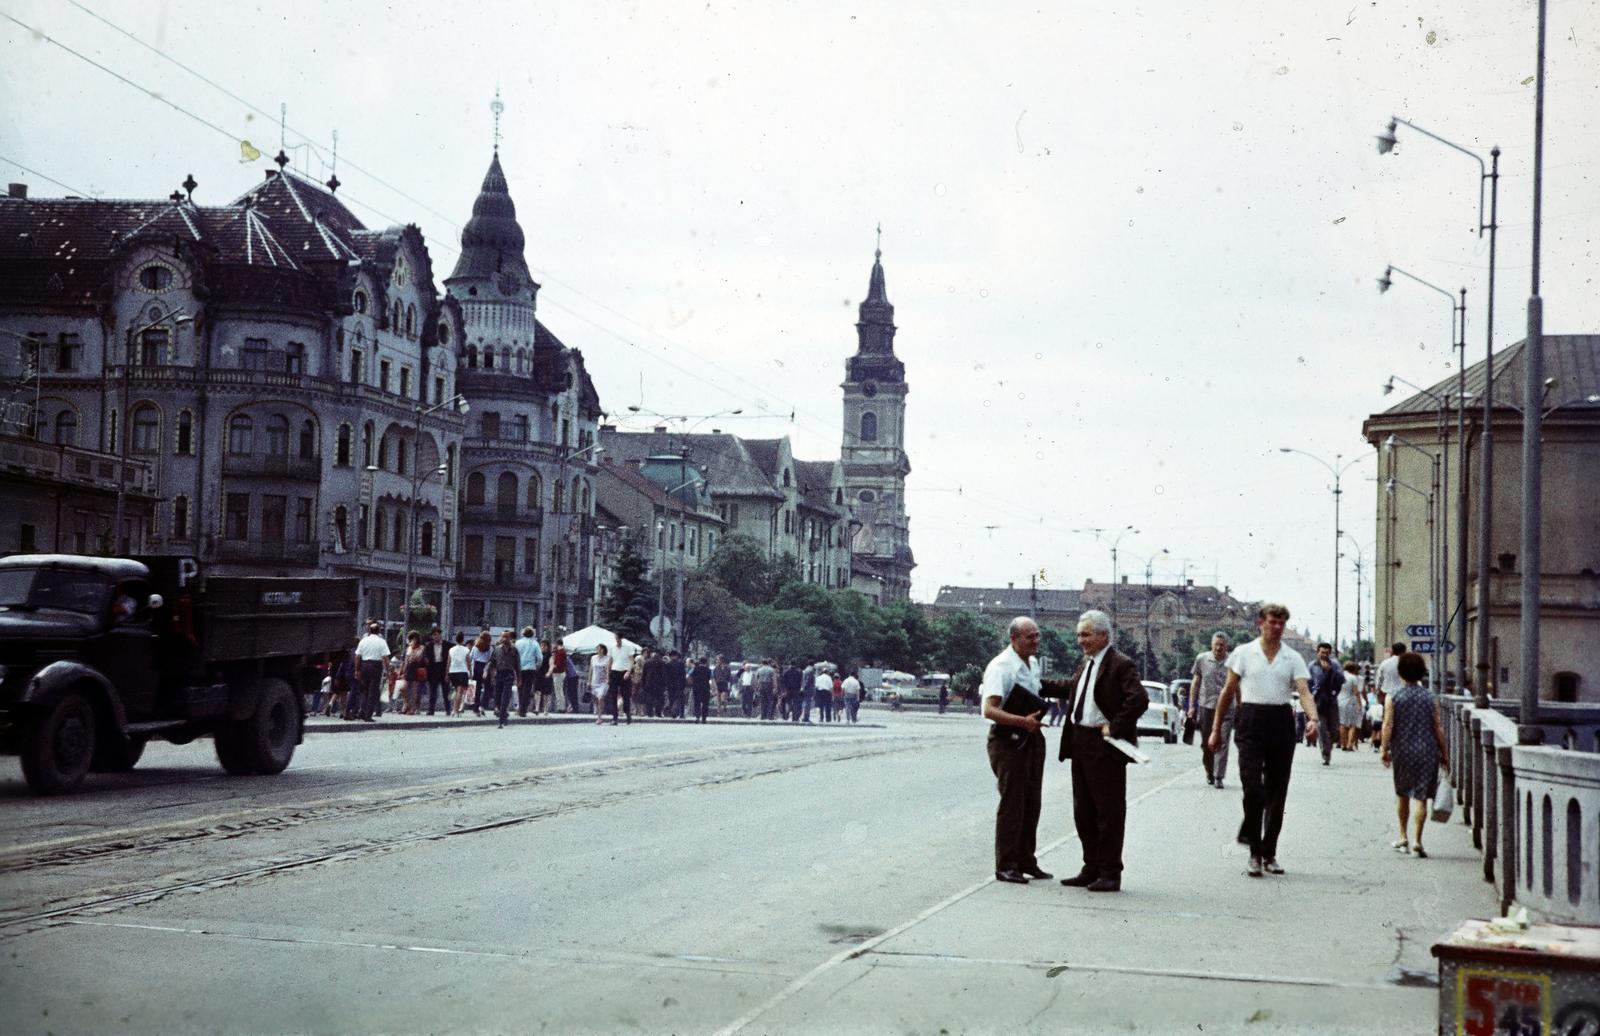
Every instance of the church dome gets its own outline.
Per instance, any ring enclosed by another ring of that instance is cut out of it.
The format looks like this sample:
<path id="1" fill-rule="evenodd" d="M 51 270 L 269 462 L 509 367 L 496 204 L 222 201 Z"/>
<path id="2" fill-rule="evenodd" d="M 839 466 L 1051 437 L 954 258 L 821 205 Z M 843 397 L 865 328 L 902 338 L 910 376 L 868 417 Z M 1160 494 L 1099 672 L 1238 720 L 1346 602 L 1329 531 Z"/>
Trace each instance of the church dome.
<path id="1" fill-rule="evenodd" d="M 509 193 L 507 182 L 496 150 L 473 207 L 472 216 L 463 230 L 461 255 L 450 278 L 489 278 L 506 271 L 519 273 L 524 280 L 531 280 L 524 258 L 525 235 L 516 218 L 515 205 Z"/>

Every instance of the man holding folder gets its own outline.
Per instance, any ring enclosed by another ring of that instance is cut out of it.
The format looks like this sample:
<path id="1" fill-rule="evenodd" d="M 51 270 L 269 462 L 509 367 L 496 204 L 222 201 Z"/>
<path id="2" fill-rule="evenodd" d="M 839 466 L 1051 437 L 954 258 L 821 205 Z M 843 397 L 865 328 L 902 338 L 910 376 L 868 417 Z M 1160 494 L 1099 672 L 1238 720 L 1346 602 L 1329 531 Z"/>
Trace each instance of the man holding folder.
<path id="1" fill-rule="evenodd" d="M 1035 855 L 1045 758 L 1045 741 L 1039 723 L 1047 704 L 1038 695 L 1041 683 L 1037 653 L 1041 635 L 1033 619 L 1021 615 L 1010 622 L 1008 630 L 1010 645 L 988 664 L 980 688 L 984 718 L 992 723 L 986 749 L 998 783 L 1000 801 L 996 817 L 995 850 L 996 880 L 1026 885 L 1031 877 L 1047 881 L 1052 876 L 1041 869 Z"/>

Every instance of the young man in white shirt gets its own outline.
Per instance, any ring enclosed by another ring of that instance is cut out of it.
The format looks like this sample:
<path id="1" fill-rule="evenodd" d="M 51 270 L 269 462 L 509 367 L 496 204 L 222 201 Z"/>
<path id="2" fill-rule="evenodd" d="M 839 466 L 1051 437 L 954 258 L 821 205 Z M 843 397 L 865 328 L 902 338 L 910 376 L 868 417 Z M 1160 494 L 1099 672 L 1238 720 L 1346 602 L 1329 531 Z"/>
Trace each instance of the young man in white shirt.
<path id="1" fill-rule="evenodd" d="M 1299 700 L 1307 718 L 1307 734 L 1313 737 L 1317 734 L 1317 710 L 1309 690 L 1309 669 L 1303 657 L 1281 642 L 1290 612 L 1284 604 L 1264 603 L 1258 613 L 1260 637 L 1241 646 L 1227 659 L 1228 674 L 1209 737 L 1213 752 L 1221 746 L 1221 720 L 1235 700 L 1239 700 L 1234 737 L 1243 792 L 1244 819 L 1237 839 L 1250 847 L 1248 876 L 1260 878 L 1263 872 L 1284 874 L 1276 858 L 1296 740 L 1292 699 Z"/>
<path id="2" fill-rule="evenodd" d="M 987 665 L 980 687 L 984 718 L 992 723 L 986 749 L 998 783 L 1000 802 L 996 817 L 995 846 L 996 880 L 1028 885 L 1030 878 L 1048 880 L 1052 875 L 1042 870 L 1035 856 L 1037 823 L 1040 815 L 1046 744 L 1040 730 L 1040 714 L 1020 716 L 1003 711 L 1002 703 L 1015 685 L 1038 694 L 1042 687 L 1037 656 L 1040 637 L 1038 627 L 1030 617 L 1012 619 L 1008 631 L 1011 644 Z"/>
<path id="3" fill-rule="evenodd" d="M 381 634 L 381 625 L 375 621 L 368 624 L 368 632 L 357 644 L 356 653 L 361 693 L 360 710 L 351 709 L 362 721 L 375 722 L 374 710 L 377 705 L 384 674 L 384 667 L 392 654 L 387 641 Z"/>

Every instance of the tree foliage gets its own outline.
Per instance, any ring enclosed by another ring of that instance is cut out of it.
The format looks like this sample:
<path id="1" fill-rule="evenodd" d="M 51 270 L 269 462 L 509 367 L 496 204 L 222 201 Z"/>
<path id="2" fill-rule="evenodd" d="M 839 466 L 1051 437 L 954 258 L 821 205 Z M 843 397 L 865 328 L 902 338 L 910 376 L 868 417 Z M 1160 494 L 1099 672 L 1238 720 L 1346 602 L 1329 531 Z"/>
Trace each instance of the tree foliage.
<path id="1" fill-rule="evenodd" d="M 746 654 L 752 657 L 771 658 L 781 661 L 819 660 L 825 651 L 822 638 L 805 613 L 797 609 L 784 609 L 762 604 L 746 612 L 742 642 Z"/>
<path id="2" fill-rule="evenodd" d="M 598 606 L 598 620 L 604 627 L 640 644 L 653 644 L 648 623 L 655 613 L 657 603 L 656 586 L 648 577 L 648 562 L 637 550 L 631 539 L 624 543 L 616 564 L 615 576 Z"/>

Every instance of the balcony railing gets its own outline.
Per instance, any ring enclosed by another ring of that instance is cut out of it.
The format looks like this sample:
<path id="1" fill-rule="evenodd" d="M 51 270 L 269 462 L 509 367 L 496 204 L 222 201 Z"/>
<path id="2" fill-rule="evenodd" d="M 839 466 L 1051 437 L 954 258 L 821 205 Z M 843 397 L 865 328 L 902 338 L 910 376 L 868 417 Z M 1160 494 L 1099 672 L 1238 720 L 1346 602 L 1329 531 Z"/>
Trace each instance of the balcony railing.
<path id="1" fill-rule="evenodd" d="M 303 481 L 320 481 L 322 469 L 322 459 L 317 457 L 305 458 L 293 455 L 234 454 L 228 453 L 223 456 L 223 475 L 250 477 L 275 477 Z"/>
<path id="2" fill-rule="evenodd" d="M 542 508 L 521 506 L 516 504 L 480 503 L 476 504 L 464 504 L 460 509 L 460 520 L 467 522 L 500 523 L 514 523 L 525 528 L 538 528 L 543 525 L 544 513 Z"/>
<path id="3" fill-rule="evenodd" d="M 493 567 L 478 571 L 460 571 L 457 576 L 457 580 L 462 586 L 477 589 L 491 589 L 514 590 L 531 593 L 538 589 L 538 575 L 523 572 L 510 562 L 496 562 Z"/>
<path id="4" fill-rule="evenodd" d="M 219 540 L 217 546 L 219 560 L 225 561 L 281 563 L 304 565 L 316 565 L 319 554 L 319 545 L 315 543 L 302 543 L 250 540 Z"/>
<path id="5" fill-rule="evenodd" d="M 119 466 L 127 492 L 150 494 L 155 491 L 154 466 L 144 461 L 131 459 L 123 461 L 115 455 L 72 446 L 48 444 L 9 435 L 0 438 L 0 468 L 41 476 L 113 492 L 117 489 Z"/>

